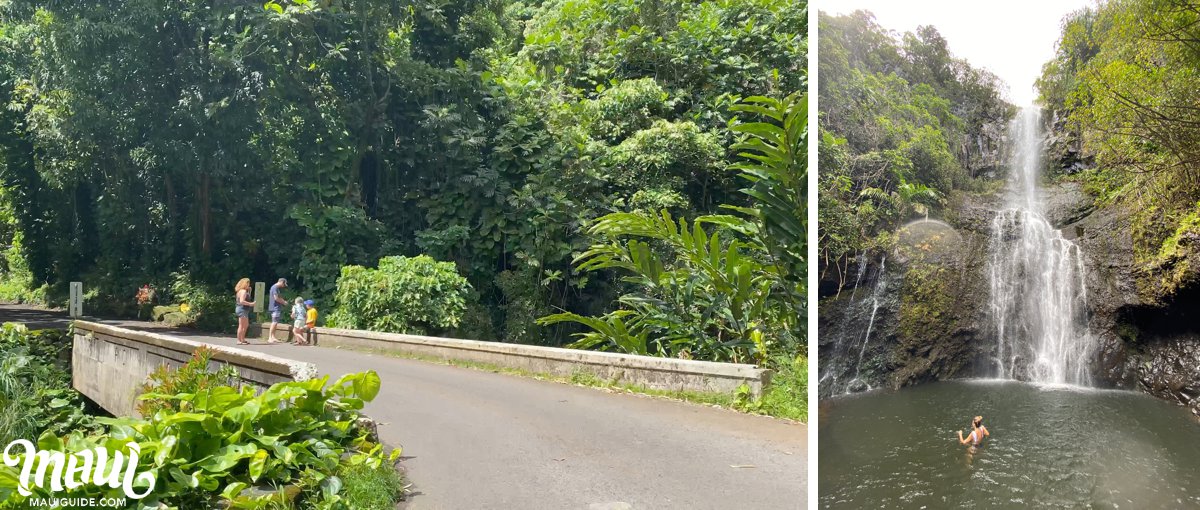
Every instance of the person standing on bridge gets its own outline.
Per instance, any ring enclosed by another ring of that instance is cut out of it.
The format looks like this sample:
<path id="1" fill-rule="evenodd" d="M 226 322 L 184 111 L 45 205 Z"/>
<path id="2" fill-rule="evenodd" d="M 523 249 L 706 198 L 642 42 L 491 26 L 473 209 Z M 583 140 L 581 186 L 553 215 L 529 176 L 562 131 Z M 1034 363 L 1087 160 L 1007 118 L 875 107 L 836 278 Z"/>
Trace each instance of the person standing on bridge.
<path id="1" fill-rule="evenodd" d="M 251 309 L 255 306 L 254 302 L 249 300 L 251 283 L 249 278 L 243 278 L 235 285 L 235 313 L 238 319 L 237 340 L 237 344 L 242 345 L 247 345 L 246 336 L 249 326 L 249 314 Z"/>
<path id="2" fill-rule="evenodd" d="M 306 308 L 304 299 L 299 296 L 295 298 L 295 303 L 291 312 L 291 315 L 294 321 L 293 326 L 293 343 L 296 345 L 307 345 L 306 334 Z"/>
<path id="3" fill-rule="evenodd" d="M 305 344 L 307 345 L 315 343 L 311 340 L 311 336 L 315 331 L 318 313 L 313 300 L 309 299 L 304 302 L 307 309 L 306 312 L 306 322 L 305 327 L 306 335 Z"/>
<path id="4" fill-rule="evenodd" d="M 276 284 L 272 285 L 269 292 L 269 303 L 268 308 L 271 318 L 271 324 L 269 330 L 268 343 L 277 343 L 282 342 L 274 336 L 276 329 L 281 319 L 282 313 L 281 305 L 288 303 L 280 294 L 282 289 L 287 288 L 287 280 L 280 277 Z"/>

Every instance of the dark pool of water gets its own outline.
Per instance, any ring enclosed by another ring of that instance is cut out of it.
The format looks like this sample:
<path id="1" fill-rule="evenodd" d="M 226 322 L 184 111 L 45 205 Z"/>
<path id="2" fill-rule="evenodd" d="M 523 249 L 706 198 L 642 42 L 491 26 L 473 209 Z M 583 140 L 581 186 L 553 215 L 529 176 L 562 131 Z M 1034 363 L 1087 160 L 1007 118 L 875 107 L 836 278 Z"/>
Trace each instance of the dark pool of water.
<path id="1" fill-rule="evenodd" d="M 1200 508 L 1200 425 L 1185 409 L 1141 394 L 1120 391 L 1041 387 L 1017 382 L 964 381 L 927 384 L 898 391 L 880 391 L 822 401 L 819 411 L 819 495 L 821 508 Z M 981 414 L 991 435 L 974 453 L 957 442 L 957 430 L 970 433 L 970 418 Z"/>

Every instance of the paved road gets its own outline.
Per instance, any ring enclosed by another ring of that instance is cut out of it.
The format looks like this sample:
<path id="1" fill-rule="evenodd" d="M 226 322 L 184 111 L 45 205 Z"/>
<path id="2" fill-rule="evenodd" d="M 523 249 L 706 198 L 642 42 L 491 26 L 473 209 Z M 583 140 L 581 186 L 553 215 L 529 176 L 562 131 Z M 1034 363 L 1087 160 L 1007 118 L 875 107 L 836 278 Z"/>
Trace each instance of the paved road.
<path id="1" fill-rule="evenodd" d="M 806 507 L 807 454 L 805 425 L 686 403 L 455 367 L 330 348 L 256 344 L 245 348 L 315 364 L 320 372 L 336 377 L 348 372 L 375 369 L 384 383 L 380 395 L 365 411 L 379 422 L 382 440 L 403 446 L 406 469 L 415 494 L 403 508 L 414 509 L 796 509 Z M 0 305 L 0 321 L 28 321 L 45 325 L 65 322 L 61 314 Z M 232 338 L 174 329 L 168 333 L 216 344 L 234 346 Z M 129 321 L 100 321 L 111 324 L 163 332 L 165 327 Z"/>

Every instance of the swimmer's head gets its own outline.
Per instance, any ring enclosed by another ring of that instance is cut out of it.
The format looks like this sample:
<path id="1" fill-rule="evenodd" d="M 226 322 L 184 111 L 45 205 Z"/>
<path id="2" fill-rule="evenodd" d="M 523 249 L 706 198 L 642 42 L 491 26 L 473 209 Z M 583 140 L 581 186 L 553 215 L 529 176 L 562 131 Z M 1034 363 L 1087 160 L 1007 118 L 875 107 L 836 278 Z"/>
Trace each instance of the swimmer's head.
<path id="1" fill-rule="evenodd" d="M 974 427 L 978 427 L 982 426 L 983 419 L 982 416 L 978 416 L 974 417 L 973 422 L 972 422 Z"/>

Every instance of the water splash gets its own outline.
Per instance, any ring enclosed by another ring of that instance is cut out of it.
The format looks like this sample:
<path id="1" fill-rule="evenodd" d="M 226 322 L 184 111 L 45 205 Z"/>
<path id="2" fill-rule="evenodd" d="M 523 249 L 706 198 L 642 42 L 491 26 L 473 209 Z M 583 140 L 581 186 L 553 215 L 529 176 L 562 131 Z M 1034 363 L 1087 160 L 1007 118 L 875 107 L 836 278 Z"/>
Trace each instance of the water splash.
<path id="1" fill-rule="evenodd" d="M 1042 148 L 1040 113 L 1036 108 L 1027 108 L 1012 124 L 1010 135 L 1015 142 L 1007 208 L 998 212 L 993 220 L 993 232 L 989 265 L 990 313 L 997 336 L 995 363 L 999 377 L 1009 379 L 1025 379 L 1039 383 L 1081 385 L 1091 385 L 1089 364 L 1095 350 L 1095 341 L 1088 328 L 1087 303 L 1083 257 L 1078 246 L 1068 240 L 1046 219 L 1039 186 Z"/>

